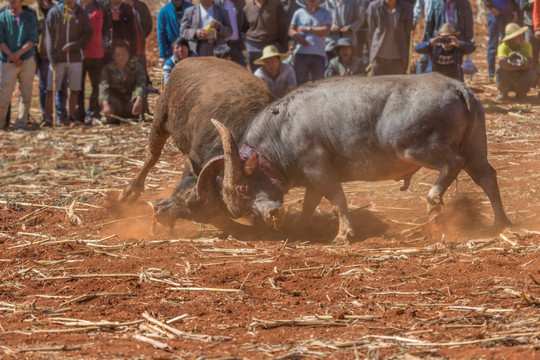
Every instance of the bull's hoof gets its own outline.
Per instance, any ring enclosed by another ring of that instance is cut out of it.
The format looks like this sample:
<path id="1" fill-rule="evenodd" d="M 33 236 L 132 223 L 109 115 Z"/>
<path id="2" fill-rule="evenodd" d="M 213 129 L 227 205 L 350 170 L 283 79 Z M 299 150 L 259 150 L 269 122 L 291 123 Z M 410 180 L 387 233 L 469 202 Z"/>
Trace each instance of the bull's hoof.
<path id="1" fill-rule="evenodd" d="M 507 218 L 509 217 L 504 216 L 503 218 L 499 219 L 496 218 L 493 225 L 494 228 L 501 231 L 508 227 L 512 227 L 513 225 L 513 223 Z"/>
<path id="2" fill-rule="evenodd" d="M 128 185 L 122 192 L 117 199 L 121 202 L 132 202 L 136 201 L 139 197 L 141 193 L 141 189 Z"/>
<path id="3" fill-rule="evenodd" d="M 332 243 L 340 245 L 344 245 L 348 247 L 350 244 L 349 240 L 351 240 L 355 235 L 355 233 L 353 229 L 349 228 L 343 231 L 342 231 L 333 239 Z"/>

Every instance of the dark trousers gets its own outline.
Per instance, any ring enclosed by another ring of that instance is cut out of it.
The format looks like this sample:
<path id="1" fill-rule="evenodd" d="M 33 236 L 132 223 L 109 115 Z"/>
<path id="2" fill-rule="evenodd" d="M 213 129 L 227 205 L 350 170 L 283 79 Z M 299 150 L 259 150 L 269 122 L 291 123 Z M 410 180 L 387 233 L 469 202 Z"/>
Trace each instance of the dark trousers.
<path id="1" fill-rule="evenodd" d="M 86 58 L 83 61 L 82 84 L 81 82 L 82 90 L 79 94 L 78 110 L 76 115 L 79 120 L 83 120 L 87 116 L 99 118 L 100 116 L 100 107 L 98 99 L 99 93 L 99 86 L 103 64 L 103 58 L 95 59 Z M 91 92 L 90 94 L 88 111 L 85 112 L 84 100 L 85 96 L 85 87 L 86 75 L 87 73 L 91 84 Z"/>
<path id="2" fill-rule="evenodd" d="M 502 39 L 505 35 L 505 29 L 506 25 L 512 21 L 512 13 L 505 13 L 501 12 L 496 18 L 489 10 L 488 12 L 488 27 L 489 39 L 487 49 L 488 72 L 490 79 L 494 77 L 496 69 L 496 65 L 497 49 Z"/>
<path id="3" fill-rule="evenodd" d="M 297 81 L 297 85 L 299 86 L 309 81 L 315 81 L 324 78 L 325 67 L 326 63 L 326 59 L 324 56 L 316 55 L 296 53 L 295 58 L 295 64 L 294 68 Z"/>
<path id="4" fill-rule="evenodd" d="M 403 68 L 402 59 L 385 59 L 377 57 L 371 64 L 371 75 L 374 76 L 384 75 L 399 74 L 404 74 L 407 72 Z"/>
<path id="5" fill-rule="evenodd" d="M 43 119 L 45 119 L 45 102 L 47 91 L 48 82 L 49 60 L 37 57 L 37 71 L 39 83 L 39 97 L 40 105 L 42 112 Z M 56 89 L 55 103 L 56 113 L 59 119 L 67 119 L 67 109 L 66 105 L 67 101 L 67 79 L 64 79 L 61 89 Z"/>
<path id="6" fill-rule="evenodd" d="M 496 84 L 499 90 L 503 94 L 507 94 L 511 91 L 515 91 L 517 95 L 524 95 L 536 84 L 537 74 L 534 69 L 518 71 L 505 71 L 498 68 L 496 72 Z"/>
<path id="7" fill-rule="evenodd" d="M 246 62 L 245 57 L 243 53 L 243 48 L 242 44 L 240 40 L 235 40 L 233 41 L 228 41 L 227 43 L 231 50 L 230 54 L 231 56 L 231 60 L 245 68 L 246 66 Z"/>
<path id="8" fill-rule="evenodd" d="M 129 96 L 125 96 L 116 94 L 110 94 L 108 100 L 110 105 L 112 109 L 112 113 L 117 116 L 124 118 L 133 118 L 137 117 L 132 114 L 132 112 L 134 103 Z M 107 123 L 117 124 L 121 122 L 117 119 L 111 118 Z"/>
<path id="9" fill-rule="evenodd" d="M 534 64 L 538 64 L 539 62 L 540 41 L 540 40 L 535 37 L 534 35 L 534 31 L 530 25 L 529 28 L 525 33 L 525 41 L 531 43 L 533 52 L 533 57 L 532 57 Z"/>

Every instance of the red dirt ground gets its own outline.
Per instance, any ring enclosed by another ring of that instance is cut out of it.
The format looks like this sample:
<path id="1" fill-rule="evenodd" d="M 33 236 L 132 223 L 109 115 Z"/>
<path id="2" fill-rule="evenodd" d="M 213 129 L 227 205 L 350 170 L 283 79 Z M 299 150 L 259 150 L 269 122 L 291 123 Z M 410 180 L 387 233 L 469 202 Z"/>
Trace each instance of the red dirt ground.
<path id="1" fill-rule="evenodd" d="M 493 213 L 483 192 L 463 173 L 447 192 L 442 220 L 436 225 L 426 225 L 425 197 L 437 174 L 423 169 L 413 177 L 410 189 L 401 193 L 396 182 L 352 183 L 344 185 L 358 235 L 349 247 L 329 244 L 337 229 L 337 220 L 326 202 L 319 208 L 311 231 L 276 240 L 219 239 L 213 227 L 178 220 L 173 236 L 158 228 L 158 235 L 150 235 L 151 209 L 145 202 L 168 196 L 181 176 L 181 158 L 171 144 L 167 145 L 158 168 L 151 172 L 145 193 L 135 205 L 127 206 L 116 203 L 117 194 L 139 169 L 150 124 L 68 130 L 59 129 L 25 134 L 1 133 L 0 183 L 0 357 L 7 359 L 88 359 L 103 358 L 172 359 L 208 358 L 291 359 L 309 358 L 424 359 L 540 359 L 540 217 L 540 160 L 538 149 L 540 137 L 539 101 L 535 98 L 520 104 L 494 102 L 496 89 L 486 81 L 483 38 L 478 39 L 480 45 L 474 59 L 482 70 L 471 85 L 486 107 L 490 163 L 497 169 L 504 205 L 515 226 L 501 233 L 490 228 Z M 298 214 L 303 190 L 295 189 L 288 198 L 290 221 Z M 185 314 L 167 330 L 147 319 L 163 322 Z M 66 214 L 72 201 L 78 201 L 73 213 L 80 221 Z M 42 209 L 21 203 L 53 205 L 59 207 Z M 163 349 L 151 346 L 146 339 L 161 342 Z"/>

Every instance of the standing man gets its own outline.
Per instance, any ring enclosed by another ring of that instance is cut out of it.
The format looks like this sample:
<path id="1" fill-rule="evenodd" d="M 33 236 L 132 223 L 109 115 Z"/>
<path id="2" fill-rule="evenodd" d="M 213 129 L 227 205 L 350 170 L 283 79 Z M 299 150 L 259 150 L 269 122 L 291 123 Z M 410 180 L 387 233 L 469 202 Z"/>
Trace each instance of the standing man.
<path id="1" fill-rule="evenodd" d="M 100 108 L 98 98 L 100 77 L 103 66 L 104 50 L 103 39 L 111 30 L 111 21 L 103 5 L 99 4 L 96 0 L 82 0 L 82 7 L 86 12 L 89 17 L 93 32 L 91 40 L 84 48 L 84 53 L 81 88 L 83 90 L 79 94 L 79 98 L 77 116 L 77 120 L 85 123 L 87 125 L 91 125 L 94 118 L 100 119 Z M 85 112 L 84 99 L 84 94 L 86 74 L 88 74 L 91 85 L 91 91 L 89 103 L 88 112 Z"/>
<path id="2" fill-rule="evenodd" d="M 172 0 L 161 8 L 157 17 L 157 32 L 159 51 L 159 58 L 160 64 L 162 64 L 173 55 L 173 42 L 180 37 L 180 28 L 181 20 L 186 9 L 194 5 L 189 2 L 184 0 Z"/>
<path id="3" fill-rule="evenodd" d="M 501 40 L 505 35 L 504 30 L 507 24 L 518 21 L 519 6 L 515 0 L 482 0 L 488 9 L 488 27 L 489 39 L 487 49 L 487 55 L 489 78 L 490 82 L 493 82 L 496 69 L 497 50 Z"/>
<path id="4" fill-rule="evenodd" d="M 243 0 L 216 0 L 215 3 L 223 7 L 227 12 L 229 16 L 229 20 L 232 29 L 232 33 L 230 37 L 225 40 L 230 49 L 231 60 L 237 63 L 243 67 L 247 66 L 246 65 L 245 57 L 243 53 L 244 47 L 241 30 L 244 20 L 243 5 L 244 7 L 245 1 Z"/>
<path id="5" fill-rule="evenodd" d="M 372 37 L 371 44 L 370 57 L 371 75 L 406 74 L 409 58 L 409 53 L 410 39 L 413 22 L 413 8 L 411 4 L 405 0 L 375 0 L 369 5 L 368 12 L 368 20 L 370 32 Z"/>
<path id="6" fill-rule="evenodd" d="M 48 0 L 38 0 L 30 7 L 36 12 L 38 24 L 38 40 L 36 52 L 36 61 L 38 80 L 40 105 L 42 113 L 42 121 L 46 119 L 46 112 L 45 107 L 47 91 L 47 86 L 49 66 L 49 61 L 46 46 L 46 18 L 50 9 L 56 4 L 56 1 Z M 64 81 L 62 88 L 56 90 L 56 105 L 57 115 L 61 118 L 67 118 L 67 108 L 66 110 L 67 92 L 66 84 Z M 42 122 L 45 126 L 46 122 Z"/>
<path id="7" fill-rule="evenodd" d="M 243 9 L 245 17 L 245 22 L 243 28 L 246 34 L 245 43 L 250 72 L 254 73 L 258 66 L 253 62 L 257 59 L 261 57 L 263 50 L 266 46 L 273 45 L 279 48 L 286 46 L 286 39 L 288 27 L 287 18 L 282 3 L 278 0 L 248 0 Z"/>
<path id="8" fill-rule="evenodd" d="M 329 10 L 319 7 L 319 0 L 305 0 L 306 4 L 306 8 L 300 8 L 294 13 L 289 30 L 289 36 L 295 39 L 298 44 L 296 49 L 295 64 L 295 72 L 298 85 L 301 85 L 310 80 L 315 81 L 324 78 L 326 59 L 325 44 L 326 38 L 329 34 L 332 23 L 332 16 Z"/>
<path id="9" fill-rule="evenodd" d="M 105 48 L 105 63 L 112 61 L 112 44 L 123 40 L 129 44 L 130 56 L 133 57 L 137 55 L 137 44 L 135 24 L 133 12 L 131 6 L 122 2 L 122 0 L 103 0 L 103 5 L 111 20 L 112 24 L 112 28 L 108 35 L 104 38 Z"/>
<path id="10" fill-rule="evenodd" d="M 123 0 L 123 2 L 130 6 L 132 10 L 134 19 L 134 25 L 136 33 L 136 56 L 147 76 L 147 85 L 146 90 L 150 93 L 159 93 L 159 91 L 151 86 L 150 80 L 148 74 L 147 68 L 146 49 L 145 50 L 146 43 L 146 39 L 150 34 L 152 30 L 152 25 L 153 21 L 148 6 L 140 0 Z"/>
<path id="11" fill-rule="evenodd" d="M 216 45 L 224 44 L 226 40 L 232 33 L 232 29 L 229 20 L 229 16 L 226 10 L 220 6 L 213 3 L 213 0 L 201 0 L 197 6 L 190 7 L 186 10 L 182 19 L 180 31 L 181 37 L 189 41 L 190 49 L 200 56 L 213 56 L 213 50 Z"/>
<path id="12" fill-rule="evenodd" d="M 330 33 L 326 39 L 326 50 L 328 58 L 332 58 L 336 55 L 334 49 L 339 39 L 344 38 L 350 39 L 354 47 L 357 43 L 357 32 L 361 25 L 360 11 L 360 7 L 357 0 L 327 0 L 321 5 L 332 13 L 332 25 L 330 29 Z"/>
<path id="13" fill-rule="evenodd" d="M 10 0 L 8 8 L 0 14 L 0 48 L 2 52 L 2 72 L 0 96 L 0 129 L 6 128 L 6 115 L 10 105 L 15 86 L 17 80 L 19 80 L 20 95 L 18 116 L 15 125 L 16 130 L 25 128 L 28 123 L 28 115 L 32 98 L 33 80 L 36 68 L 35 58 L 35 44 L 38 40 L 37 18 L 33 11 L 22 7 L 23 0 Z"/>
<path id="14" fill-rule="evenodd" d="M 61 88 L 64 76 L 67 76 L 68 86 L 70 90 L 67 125 L 75 124 L 75 120 L 74 116 L 78 102 L 79 91 L 81 90 L 83 50 L 92 38 L 92 27 L 87 14 L 82 8 L 77 5 L 76 0 L 64 0 L 64 2 L 51 8 L 46 19 L 46 39 L 47 51 L 50 64 L 48 79 L 48 85 L 46 101 L 46 117 L 45 121 L 52 124 L 53 91 L 53 86 L 57 89 Z"/>
<path id="15" fill-rule="evenodd" d="M 523 24 L 529 27 L 525 34 L 525 41 L 530 43 L 532 46 L 533 55 L 532 59 L 535 65 L 540 63 L 539 62 L 540 40 L 535 37 L 534 25 L 533 20 L 533 9 L 536 2 L 535 0 L 520 0 L 520 7 L 522 11 L 523 17 Z"/>

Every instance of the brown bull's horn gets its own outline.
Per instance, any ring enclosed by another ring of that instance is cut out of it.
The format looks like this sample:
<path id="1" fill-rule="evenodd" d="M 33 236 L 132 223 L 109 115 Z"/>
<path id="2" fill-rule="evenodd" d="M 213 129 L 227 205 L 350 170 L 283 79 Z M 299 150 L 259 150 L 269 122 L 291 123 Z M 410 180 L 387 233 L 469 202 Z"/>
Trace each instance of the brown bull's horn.
<path id="1" fill-rule="evenodd" d="M 224 188 L 232 188 L 240 179 L 242 175 L 240 154 L 236 142 L 231 133 L 224 125 L 215 119 L 211 119 L 211 121 L 217 129 L 221 137 L 224 153 L 225 162 L 224 169 L 224 175 L 223 184 Z"/>
<path id="2" fill-rule="evenodd" d="M 197 180 L 196 190 L 197 194 L 196 194 L 199 199 L 209 203 L 213 202 L 215 193 L 214 188 L 215 179 L 224 167 L 224 156 L 220 155 L 211 159 L 206 163 L 201 171 Z"/>

